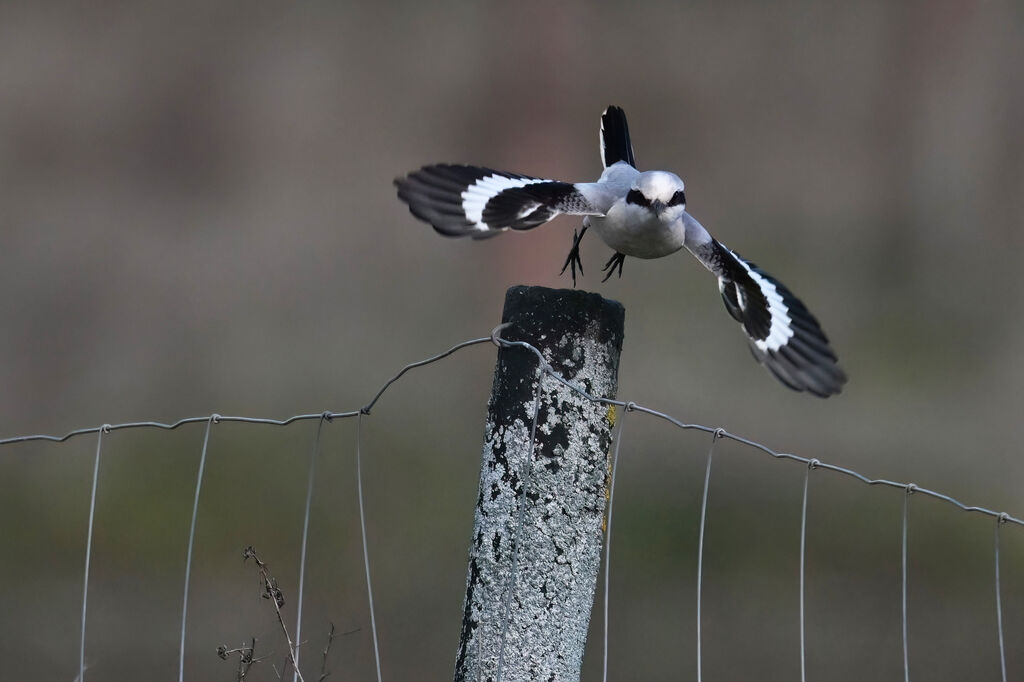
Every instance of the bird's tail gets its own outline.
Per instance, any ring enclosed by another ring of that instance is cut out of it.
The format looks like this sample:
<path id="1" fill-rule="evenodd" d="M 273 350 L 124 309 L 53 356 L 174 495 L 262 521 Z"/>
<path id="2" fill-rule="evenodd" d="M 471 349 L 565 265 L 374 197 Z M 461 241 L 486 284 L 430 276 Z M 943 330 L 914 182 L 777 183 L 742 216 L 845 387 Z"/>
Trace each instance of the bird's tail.
<path id="1" fill-rule="evenodd" d="M 600 137 L 602 162 L 606 168 L 618 162 L 623 161 L 635 168 L 636 164 L 630 139 L 626 117 L 622 108 L 615 106 L 608 106 L 601 118 L 601 133 Z"/>

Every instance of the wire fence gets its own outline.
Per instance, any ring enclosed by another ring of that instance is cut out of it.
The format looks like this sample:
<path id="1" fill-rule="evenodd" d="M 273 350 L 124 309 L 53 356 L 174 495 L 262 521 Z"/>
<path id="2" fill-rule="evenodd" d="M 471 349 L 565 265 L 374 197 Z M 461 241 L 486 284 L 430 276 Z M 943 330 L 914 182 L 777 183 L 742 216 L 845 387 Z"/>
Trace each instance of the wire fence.
<path id="1" fill-rule="evenodd" d="M 555 371 L 536 347 L 524 341 L 507 341 L 500 334 L 507 325 L 500 325 L 487 336 L 467 340 L 429 358 L 406 365 L 380 387 L 371 400 L 358 409 L 294 415 L 284 419 L 213 414 L 166 423 L 154 421 L 127 422 L 73 430 L 61 435 L 37 434 L 0 439 L 0 445 L 7 449 L 20 444 L 43 441 L 61 443 L 90 434 L 96 436 L 84 562 L 78 671 L 75 679 L 84 682 L 86 675 L 86 634 L 97 490 L 105 435 L 121 430 L 140 429 L 173 430 L 188 424 L 206 424 L 194 491 L 184 573 L 178 663 L 178 682 L 185 680 L 186 635 L 196 525 L 212 426 L 229 422 L 283 426 L 303 421 L 319 421 L 310 454 L 303 522 L 294 643 L 289 637 L 289 652 L 294 682 L 303 680 L 299 666 L 310 513 L 323 424 L 340 419 L 357 420 L 355 449 L 359 521 L 377 680 L 382 681 L 381 660 L 371 576 L 361 464 L 362 423 L 388 389 L 411 370 L 433 364 L 471 346 L 492 344 L 500 348 L 516 348 L 536 356 L 539 381 L 547 376 L 590 401 L 622 409 L 624 414 L 637 413 L 661 419 L 680 429 L 700 431 L 712 436 L 705 463 L 697 552 L 696 607 L 696 679 L 700 682 L 703 674 L 702 608 L 705 535 L 709 491 L 717 442 L 728 439 L 780 460 L 792 460 L 805 465 L 801 510 L 799 554 L 799 649 L 801 680 L 806 680 L 806 545 L 809 491 L 812 471 L 830 472 L 851 478 L 865 485 L 896 488 L 904 491 L 901 520 L 901 645 L 904 680 L 910 681 L 908 646 L 908 531 L 912 496 L 932 497 L 963 512 L 989 516 L 994 520 L 993 553 L 995 611 L 1001 679 L 1007 682 L 1006 646 L 1003 625 L 1003 599 L 1000 566 L 1000 535 L 1004 525 L 1024 526 L 1024 519 L 982 506 L 968 505 L 947 494 L 906 482 L 875 478 L 838 465 L 775 450 L 763 444 L 718 428 L 685 422 L 666 413 L 635 402 L 594 396 Z M 616 466 L 624 437 L 625 418 L 619 418 L 612 461 L 605 541 L 603 603 L 603 676 L 608 679 L 609 570 Z M 538 398 L 534 406 L 534 420 L 542 407 Z"/>

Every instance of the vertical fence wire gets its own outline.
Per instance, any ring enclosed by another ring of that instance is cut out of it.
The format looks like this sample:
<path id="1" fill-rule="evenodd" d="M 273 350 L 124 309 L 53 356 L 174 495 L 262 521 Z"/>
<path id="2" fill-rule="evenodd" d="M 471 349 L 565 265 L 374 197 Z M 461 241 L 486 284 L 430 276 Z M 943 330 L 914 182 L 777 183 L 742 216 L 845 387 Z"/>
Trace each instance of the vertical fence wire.
<path id="1" fill-rule="evenodd" d="M 184 661 L 186 632 L 187 612 L 189 597 L 192 560 L 199 499 L 203 480 L 211 428 L 212 424 L 216 423 L 220 415 L 212 414 L 207 421 L 197 474 L 187 547 L 182 607 L 180 640 L 179 649 L 179 682 L 184 682 Z"/>
<path id="2" fill-rule="evenodd" d="M 702 600 L 703 562 L 704 545 L 706 522 L 706 515 L 711 471 L 714 451 L 717 440 L 721 437 L 722 429 L 716 429 L 713 433 L 711 444 L 708 451 L 702 498 L 698 547 L 697 588 L 696 615 L 697 625 L 696 629 L 697 641 L 696 653 L 697 675 L 697 682 L 702 682 L 702 643 L 701 624 L 702 618 L 701 614 Z"/>
<path id="3" fill-rule="evenodd" d="M 83 592 L 81 616 L 79 673 L 76 679 L 80 682 L 84 682 L 85 666 L 85 646 L 89 579 L 97 489 L 103 434 L 109 430 L 109 426 L 105 425 L 99 429 L 95 454 L 91 489 L 85 560 L 83 584 Z"/>
<path id="4" fill-rule="evenodd" d="M 809 479 L 811 470 L 815 468 L 818 460 L 812 459 L 806 466 L 804 478 L 803 489 L 801 519 L 799 569 L 799 622 L 801 682 L 806 682 L 806 667 L 805 588 L 806 548 L 806 535 Z"/>
<path id="5" fill-rule="evenodd" d="M 512 595 L 517 578 L 520 546 L 520 533 L 525 521 L 526 499 L 536 444 L 536 432 L 539 416 L 542 387 L 547 368 L 543 362 L 538 368 L 537 385 L 534 398 L 533 415 L 530 433 L 530 444 L 527 455 L 522 465 L 520 479 L 520 492 L 517 498 L 518 509 L 517 516 L 517 523 L 512 540 L 512 553 L 509 582 L 504 591 L 503 603 L 502 630 L 500 636 L 500 646 L 495 678 L 497 682 L 501 682 L 503 672 L 508 632 L 510 627 Z"/>
<path id="6" fill-rule="evenodd" d="M 303 603 L 305 570 L 307 554 L 307 542 L 316 467 L 320 446 L 320 439 L 323 427 L 324 421 L 328 419 L 329 412 L 324 412 L 319 420 L 312 449 L 311 449 L 302 536 L 300 555 L 299 580 L 298 584 L 295 645 L 293 682 L 298 682 L 299 676 L 299 664 L 301 652 L 301 634 Z"/>
<path id="7" fill-rule="evenodd" d="M 994 538 L 994 560 L 997 625 L 1000 660 L 1001 676 L 1002 682 L 1007 682 L 1007 676 L 1002 612 L 1001 584 L 1000 573 L 1000 530 L 1006 519 L 1005 520 L 1005 513 L 997 517 Z"/>
<path id="8" fill-rule="evenodd" d="M 908 629 L 907 597 L 908 591 L 908 541 L 909 500 L 916 487 L 914 483 L 908 483 L 905 489 L 902 522 L 902 543 L 901 576 L 902 606 L 901 612 L 902 632 L 902 645 L 904 676 L 905 682 L 909 682 Z"/>
<path id="9" fill-rule="evenodd" d="M 620 460 L 619 455 L 625 424 L 625 416 L 631 409 L 632 403 L 627 403 L 619 420 L 613 458 L 610 464 L 610 479 L 608 493 L 608 508 L 605 541 L 603 612 L 603 681 L 607 682 L 608 676 L 609 644 L 609 612 L 610 590 L 610 561 L 612 530 L 614 496 L 616 477 Z"/>
<path id="10" fill-rule="evenodd" d="M 359 505 L 359 530 L 362 537 L 362 565 L 367 571 L 367 597 L 370 602 L 370 628 L 374 636 L 374 661 L 377 665 L 377 682 L 381 682 L 381 655 L 380 646 L 377 641 L 377 616 L 374 610 L 374 588 L 373 583 L 370 579 L 370 549 L 367 543 L 367 515 L 366 508 L 362 501 L 362 415 L 361 411 L 355 421 L 355 490 L 358 495 Z"/>

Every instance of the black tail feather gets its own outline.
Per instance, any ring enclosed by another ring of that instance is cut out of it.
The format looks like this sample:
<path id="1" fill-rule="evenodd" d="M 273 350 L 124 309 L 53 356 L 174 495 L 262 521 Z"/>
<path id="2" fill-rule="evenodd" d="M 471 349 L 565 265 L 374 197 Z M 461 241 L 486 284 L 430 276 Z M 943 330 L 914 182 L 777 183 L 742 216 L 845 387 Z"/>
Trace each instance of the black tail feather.
<path id="1" fill-rule="evenodd" d="M 635 168 L 636 163 L 631 143 L 625 114 L 622 108 L 615 106 L 609 106 L 602 115 L 601 122 L 601 149 L 604 166 L 608 167 L 620 161 L 624 161 Z"/>

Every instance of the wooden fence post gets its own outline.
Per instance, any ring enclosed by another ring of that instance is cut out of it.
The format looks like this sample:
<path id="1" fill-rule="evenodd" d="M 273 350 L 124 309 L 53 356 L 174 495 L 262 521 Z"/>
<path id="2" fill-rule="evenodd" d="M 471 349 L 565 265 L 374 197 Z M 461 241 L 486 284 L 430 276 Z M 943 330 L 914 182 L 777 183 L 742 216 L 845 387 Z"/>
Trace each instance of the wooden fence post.
<path id="1" fill-rule="evenodd" d="M 614 411 L 605 405 L 591 402 L 544 373 L 536 355 L 523 347 L 505 347 L 499 350 L 485 431 L 480 481 L 469 561 L 462 630 L 454 677 L 457 682 L 542 680 L 546 682 L 578 682 L 600 561 Z M 597 397 L 616 397 L 619 358 L 623 336 L 624 310 L 621 304 L 587 292 L 518 286 L 507 290 L 501 335 L 506 341 L 525 341 L 539 349 L 552 370 Z"/>

